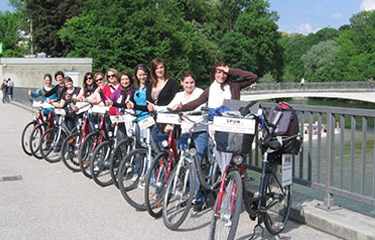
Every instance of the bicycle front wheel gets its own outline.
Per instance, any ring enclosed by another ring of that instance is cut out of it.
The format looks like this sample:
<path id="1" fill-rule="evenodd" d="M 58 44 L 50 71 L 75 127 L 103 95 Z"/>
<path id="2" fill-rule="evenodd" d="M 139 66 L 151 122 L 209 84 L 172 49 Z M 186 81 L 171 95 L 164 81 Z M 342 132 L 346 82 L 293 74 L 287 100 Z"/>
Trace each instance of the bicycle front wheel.
<path id="1" fill-rule="evenodd" d="M 67 137 L 63 143 L 61 154 L 63 163 L 67 166 L 67 168 L 73 171 L 73 172 L 77 172 L 81 170 L 80 169 L 78 157 L 78 152 L 80 147 L 82 143 L 82 140 L 79 132 L 75 132 Z"/>
<path id="2" fill-rule="evenodd" d="M 85 140 L 83 142 L 78 154 L 79 165 L 82 172 L 86 177 L 91 178 L 92 178 L 91 172 L 90 169 L 90 162 L 96 147 L 98 146 L 99 131 L 95 131 L 87 135 Z"/>
<path id="3" fill-rule="evenodd" d="M 242 197 L 242 184 L 240 175 L 238 171 L 232 171 L 227 175 L 226 184 L 224 191 L 218 193 L 214 208 L 212 220 L 211 221 L 209 237 L 210 240 L 233 240 L 235 237 L 238 225 L 238 223 L 241 211 Z"/>
<path id="4" fill-rule="evenodd" d="M 144 164 L 147 163 L 147 149 L 136 149 L 132 150 L 121 164 L 118 173 L 118 179 L 119 189 L 122 195 L 127 202 L 138 211 L 145 211 L 146 209 L 144 198 L 144 171 L 145 169 Z"/>
<path id="5" fill-rule="evenodd" d="M 55 163 L 61 160 L 61 150 L 63 141 L 66 139 L 67 135 L 67 131 L 63 129 L 61 129 L 60 133 L 58 128 L 52 128 L 48 130 L 42 135 L 40 144 L 39 148 L 41 152 L 42 157 L 47 161 L 51 163 Z"/>
<path id="6" fill-rule="evenodd" d="M 144 190 L 145 198 L 145 202 L 146 208 L 148 212 L 152 217 L 156 218 L 160 218 L 162 215 L 162 209 L 164 193 L 167 186 L 168 180 L 173 170 L 168 168 L 168 151 L 162 151 L 154 158 L 151 165 L 149 170 L 147 172 L 145 179 L 145 192 Z"/>
<path id="7" fill-rule="evenodd" d="M 42 159 L 43 157 L 39 148 L 42 136 L 46 129 L 46 125 L 44 124 L 37 124 L 32 131 L 30 136 L 29 143 L 30 151 L 34 157 L 38 159 Z"/>
<path id="8" fill-rule="evenodd" d="M 265 186 L 262 193 L 263 199 L 262 206 L 265 210 L 264 219 L 265 226 L 271 235 L 275 235 L 279 234 L 284 230 L 289 217 L 291 197 L 291 187 L 290 185 L 283 187 L 277 177 L 274 173 L 266 174 L 265 181 Z"/>
<path id="9" fill-rule="evenodd" d="M 116 148 L 115 148 L 110 161 L 110 172 L 112 180 L 115 186 L 118 188 L 118 182 L 117 175 L 121 162 L 125 159 L 127 155 L 131 150 L 133 143 L 132 144 L 133 139 L 128 138 L 127 139 L 121 140 Z"/>
<path id="10" fill-rule="evenodd" d="M 183 223 L 187 216 L 191 208 L 195 189 L 194 186 L 194 181 L 193 170 L 190 165 L 185 165 L 180 168 L 176 168 L 173 173 L 169 179 L 166 192 L 165 192 L 163 204 L 163 221 L 166 227 L 172 230 L 177 230 L 179 226 Z"/>
<path id="11" fill-rule="evenodd" d="M 22 132 L 21 139 L 21 145 L 23 150 L 25 154 L 31 156 L 32 154 L 30 148 L 30 140 L 31 134 L 33 130 L 36 125 L 36 123 L 35 121 L 31 121 L 25 126 Z"/>
<path id="12" fill-rule="evenodd" d="M 113 183 L 112 178 L 110 174 L 110 161 L 112 149 L 112 146 L 110 141 L 105 141 L 102 143 L 96 148 L 91 161 L 91 165 L 90 166 L 93 180 L 99 185 L 103 187 L 111 185 Z"/>

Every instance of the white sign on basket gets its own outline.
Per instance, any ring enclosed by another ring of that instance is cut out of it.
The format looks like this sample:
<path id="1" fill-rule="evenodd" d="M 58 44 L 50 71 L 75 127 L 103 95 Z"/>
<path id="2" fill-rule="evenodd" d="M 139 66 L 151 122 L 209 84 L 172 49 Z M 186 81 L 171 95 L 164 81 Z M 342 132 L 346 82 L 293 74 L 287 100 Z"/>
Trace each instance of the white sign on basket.
<path id="1" fill-rule="evenodd" d="M 178 114 L 170 113 L 158 113 L 156 122 L 159 123 L 171 124 L 176 125 L 180 125 L 181 123 L 180 118 Z"/>
<path id="2" fill-rule="evenodd" d="M 40 101 L 33 101 L 32 106 L 34 108 L 38 108 L 42 107 L 42 104 L 44 104 Z"/>
<path id="3" fill-rule="evenodd" d="M 139 127 L 142 129 L 146 129 L 154 125 L 155 123 L 155 121 L 153 117 L 150 116 L 138 122 Z"/>
<path id="4" fill-rule="evenodd" d="M 76 102 L 75 106 L 79 109 L 77 113 L 78 114 L 88 111 L 91 108 L 91 104 L 90 104 L 86 102 Z"/>
<path id="5" fill-rule="evenodd" d="M 65 110 L 63 109 L 55 109 L 54 111 L 56 115 L 58 115 L 65 116 L 66 114 Z"/>
<path id="6" fill-rule="evenodd" d="M 96 105 L 92 107 L 91 111 L 94 113 L 98 113 L 105 114 L 108 110 L 109 108 L 106 106 L 98 106 Z"/>
<path id="7" fill-rule="evenodd" d="M 282 180 L 282 186 L 285 187 L 292 184 L 293 176 L 292 177 L 293 163 L 293 155 L 291 154 L 283 154 L 282 157 L 282 177 L 281 182 Z"/>
<path id="8" fill-rule="evenodd" d="M 221 117 L 215 116 L 217 117 L 214 117 L 212 126 L 213 130 L 217 131 L 228 132 L 236 133 L 251 134 L 255 134 L 255 131 L 256 123 L 255 119 L 234 118 L 228 117 Z"/>
<path id="9" fill-rule="evenodd" d="M 130 121 L 130 123 L 136 118 L 132 116 L 131 116 L 128 114 L 122 114 L 124 115 L 120 115 L 110 116 L 110 118 L 112 123 L 125 123 L 125 125 L 129 124 Z"/>

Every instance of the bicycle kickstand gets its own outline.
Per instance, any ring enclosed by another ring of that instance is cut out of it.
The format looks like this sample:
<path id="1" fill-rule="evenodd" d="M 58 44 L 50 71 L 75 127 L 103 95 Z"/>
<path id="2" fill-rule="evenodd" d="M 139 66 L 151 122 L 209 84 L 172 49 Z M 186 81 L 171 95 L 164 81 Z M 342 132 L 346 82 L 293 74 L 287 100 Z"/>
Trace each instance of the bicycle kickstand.
<path id="1" fill-rule="evenodd" d="M 253 233 L 251 234 L 249 239 L 247 240 L 253 240 L 257 235 L 257 230 L 258 228 L 262 231 L 260 231 L 261 235 L 261 239 L 264 239 L 264 228 L 261 224 L 261 221 L 258 221 L 258 222 L 255 226 L 253 230 Z"/>

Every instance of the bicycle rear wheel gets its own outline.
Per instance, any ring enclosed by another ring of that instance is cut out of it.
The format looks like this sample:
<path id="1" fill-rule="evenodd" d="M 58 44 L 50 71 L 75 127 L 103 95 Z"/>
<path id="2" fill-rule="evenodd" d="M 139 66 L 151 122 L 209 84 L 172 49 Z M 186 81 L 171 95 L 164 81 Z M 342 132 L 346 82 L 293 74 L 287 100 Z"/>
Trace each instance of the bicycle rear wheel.
<path id="1" fill-rule="evenodd" d="M 120 164 L 126 157 L 131 150 L 133 144 L 132 139 L 128 138 L 120 141 L 117 147 L 115 148 L 110 161 L 110 172 L 112 180 L 115 186 L 118 188 L 118 180 L 117 176 Z"/>
<path id="2" fill-rule="evenodd" d="M 34 157 L 38 159 L 42 159 L 43 157 L 41 154 L 39 147 L 40 146 L 41 138 L 43 134 L 46 129 L 46 125 L 44 124 L 39 124 L 35 126 L 31 133 L 29 141 L 30 151 Z"/>
<path id="3" fill-rule="evenodd" d="M 280 233 L 284 230 L 289 217 L 291 196 L 291 187 L 290 185 L 283 187 L 278 179 L 274 173 L 268 173 L 265 178 L 265 185 L 262 195 L 264 198 L 262 205 L 265 210 L 264 219 L 265 226 L 271 235 L 276 235 Z"/>
<path id="4" fill-rule="evenodd" d="M 112 178 L 110 174 L 110 161 L 112 150 L 112 145 L 110 141 L 104 141 L 96 148 L 92 158 L 90 167 L 92 175 L 93 180 L 99 185 L 103 187 L 111 185 L 113 183 Z"/>
<path id="5" fill-rule="evenodd" d="M 194 187 L 194 181 L 193 170 L 190 165 L 184 165 L 180 169 L 176 168 L 169 179 L 166 191 L 164 197 L 162 214 L 164 223 L 166 227 L 172 230 L 177 230 L 180 225 L 184 222 L 192 206 L 192 202 L 194 195 L 195 188 Z"/>
<path id="6" fill-rule="evenodd" d="M 31 134 L 33 130 L 36 125 L 36 123 L 35 121 L 31 121 L 25 126 L 22 132 L 21 139 L 21 145 L 23 150 L 25 154 L 31 156 L 32 154 L 30 148 L 30 140 Z"/>
<path id="7" fill-rule="evenodd" d="M 149 170 L 147 172 L 145 179 L 145 192 L 144 190 L 145 198 L 145 202 L 146 208 L 148 212 L 152 217 L 156 218 L 160 218 L 162 215 L 162 209 L 164 193 L 167 186 L 168 180 L 173 170 L 168 169 L 168 151 L 163 151 L 156 155 L 153 160 Z"/>
<path id="8" fill-rule="evenodd" d="M 212 220 L 211 221 L 209 237 L 210 240 L 233 240 L 235 237 L 238 225 L 238 223 L 241 211 L 242 197 L 242 184 L 240 175 L 238 171 L 231 171 L 227 176 L 225 189 L 223 193 L 222 198 L 220 198 L 220 192 L 218 193 L 214 208 Z"/>
<path id="9" fill-rule="evenodd" d="M 63 143 L 62 148 L 61 155 L 63 163 L 67 166 L 67 168 L 73 171 L 73 172 L 77 172 L 80 171 L 78 156 L 79 149 L 82 144 L 82 140 L 79 132 L 75 132 L 67 137 Z"/>
<path id="10" fill-rule="evenodd" d="M 138 211 L 145 211 L 146 209 L 144 198 L 144 165 L 147 160 L 147 149 L 136 149 L 132 150 L 121 164 L 118 173 L 118 179 L 119 189 L 122 195 L 127 202 Z"/>

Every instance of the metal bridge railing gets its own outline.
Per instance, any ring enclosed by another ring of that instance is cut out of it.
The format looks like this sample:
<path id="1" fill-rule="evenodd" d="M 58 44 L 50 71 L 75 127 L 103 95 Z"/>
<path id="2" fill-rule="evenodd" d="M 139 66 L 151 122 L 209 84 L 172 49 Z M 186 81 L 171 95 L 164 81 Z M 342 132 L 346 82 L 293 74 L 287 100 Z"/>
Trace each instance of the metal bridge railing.
<path id="1" fill-rule="evenodd" d="M 340 81 L 336 82 L 306 82 L 303 84 L 296 82 L 284 82 L 262 83 L 257 83 L 244 90 L 248 92 L 266 91 L 289 90 L 305 91 L 318 90 L 316 89 L 322 90 L 326 90 L 339 89 L 343 90 L 362 89 L 375 90 L 375 81 Z"/>
<path id="2" fill-rule="evenodd" d="M 375 206 L 375 110 L 314 106 L 292 105 L 298 112 L 300 127 L 300 132 L 304 141 L 301 152 L 294 159 L 294 165 L 293 174 L 294 182 L 317 189 L 324 192 L 325 196 L 325 208 L 329 209 L 333 207 L 333 196 L 341 196 L 347 198 L 355 202 L 360 202 Z M 254 141 L 253 151 L 250 155 L 249 161 L 252 168 L 258 171 L 261 166 L 262 155 L 256 141 Z M 272 104 L 270 103 L 261 104 L 270 110 Z"/>

